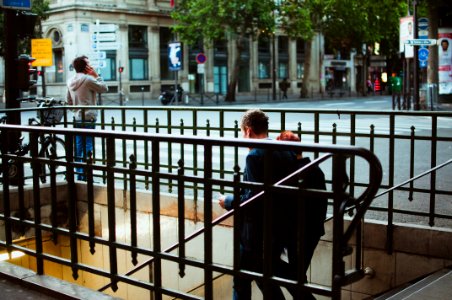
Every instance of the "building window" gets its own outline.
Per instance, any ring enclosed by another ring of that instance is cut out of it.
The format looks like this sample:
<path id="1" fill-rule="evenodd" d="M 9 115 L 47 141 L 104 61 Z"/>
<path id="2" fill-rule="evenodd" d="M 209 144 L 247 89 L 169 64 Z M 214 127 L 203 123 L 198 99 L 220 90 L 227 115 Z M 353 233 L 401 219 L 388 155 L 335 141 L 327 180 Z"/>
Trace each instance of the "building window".
<path id="1" fill-rule="evenodd" d="M 289 44 L 288 37 L 286 36 L 279 36 L 278 39 L 278 49 L 277 53 L 278 57 L 278 78 L 288 78 L 289 76 L 288 72 L 289 56 Z"/>
<path id="2" fill-rule="evenodd" d="M 213 69 L 214 83 L 214 92 L 221 94 L 226 94 L 227 90 L 228 80 L 228 68 L 227 64 L 228 58 L 228 45 L 227 40 L 223 39 L 218 40 L 214 41 L 213 50 L 214 48 L 214 65 Z"/>
<path id="3" fill-rule="evenodd" d="M 60 49 L 54 49 L 54 55 L 55 75 L 55 82 L 64 82 L 64 74 L 63 59 L 62 50 Z"/>
<path id="4" fill-rule="evenodd" d="M 250 50 L 250 38 L 247 37 L 242 40 L 243 44 L 242 45 L 243 48 L 241 53 L 240 66 L 239 72 L 238 91 L 241 92 L 249 92 L 251 88 L 250 83 L 250 63 L 251 59 Z"/>
<path id="5" fill-rule="evenodd" d="M 302 40 L 297 40 L 296 44 L 297 60 L 297 79 L 302 79 L 304 74 L 304 70 L 305 52 L 305 42 Z"/>
<path id="6" fill-rule="evenodd" d="M 162 80 L 170 80 L 174 79 L 174 72 L 169 70 L 168 53 L 168 44 L 176 39 L 170 28 L 164 27 L 160 27 L 159 31 L 160 53 L 160 76 Z"/>
<path id="7" fill-rule="evenodd" d="M 101 74 L 102 78 L 106 81 L 113 81 L 117 80 L 116 63 L 116 51 L 114 50 L 109 50 L 111 51 L 106 51 L 106 64 L 105 68 L 101 68 Z"/>
<path id="8" fill-rule="evenodd" d="M 128 36 L 129 40 L 129 76 L 130 80 L 149 80 L 148 61 L 148 55 L 147 32 L 147 26 L 129 26 Z M 115 75 L 117 73 L 114 71 Z"/>
<path id="9" fill-rule="evenodd" d="M 270 78 L 271 72 L 270 73 L 271 67 L 270 42 L 270 39 L 266 37 L 260 37 L 258 41 L 258 78 L 261 79 L 266 79 Z"/>
<path id="10" fill-rule="evenodd" d="M 145 26 L 129 26 L 128 36 L 129 40 L 129 48 L 148 48 L 147 41 L 147 27 Z"/>
<path id="11" fill-rule="evenodd" d="M 134 57 L 130 56 L 129 59 L 130 72 L 129 74 L 130 80 L 148 80 L 148 61 L 146 56 L 146 58 L 140 57 Z"/>

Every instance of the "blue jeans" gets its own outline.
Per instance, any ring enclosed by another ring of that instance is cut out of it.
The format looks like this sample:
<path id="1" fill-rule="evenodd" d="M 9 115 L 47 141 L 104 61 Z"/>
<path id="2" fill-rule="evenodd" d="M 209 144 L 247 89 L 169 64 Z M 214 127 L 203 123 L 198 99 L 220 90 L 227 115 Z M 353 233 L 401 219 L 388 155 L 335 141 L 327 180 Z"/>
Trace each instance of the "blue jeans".
<path id="1" fill-rule="evenodd" d="M 89 152 L 93 153 L 93 136 L 75 136 L 75 162 L 81 162 L 85 161 L 87 156 Z M 75 128 L 90 129 L 95 129 L 95 122 L 87 122 L 77 121 L 75 124 Z M 79 167 L 75 168 L 77 180 L 86 181 L 86 175 L 83 168 Z"/>

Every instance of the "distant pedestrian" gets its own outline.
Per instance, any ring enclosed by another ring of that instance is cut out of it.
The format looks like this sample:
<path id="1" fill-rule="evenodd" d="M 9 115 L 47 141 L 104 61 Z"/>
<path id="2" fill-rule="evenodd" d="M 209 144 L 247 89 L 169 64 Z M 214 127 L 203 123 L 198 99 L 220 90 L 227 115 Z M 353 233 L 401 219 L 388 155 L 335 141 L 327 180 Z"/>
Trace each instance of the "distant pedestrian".
<path id="1" fill-rule="evenodd" d="M 287 80 L 287 78 L 285 78 L 279 83 L 279 87 L 283 94 L 282 97 L 282 99 L 286 99 L 288 98 L 287 95 L 287 91 L 290 85 L 290 84 Z"/>
<path id="2" fill-rule="evenodd" d="M 108 91 L 107 85 L 90 64 L 88 58 L 85 56 L 79 56 L 74 59 L 72 65 L 76 72 L 75 76 L 68 81 L 67 85 L 68 89 L 67 94 L 67 101 L 69 105 L 80 106 L 96 106 L 96 93 L 103 93 Z M 94 129 L 97 116 L 97 110 L 94 108 L 81 109 L 75 108 L 73 110 L 76 123 L 74 128 Z M 93 136 L 76 136 L 75 141 L 75 157 L 76 161 L 83 161 L 83 160 L 89 152 L 93 152 Z M 77 180 L 86 181 L 86 176 L 84 173 L 83 168 L 76 168 Z"/>
<path id="3" fill-rule="evenodd" d="M 402 82 L 401 78 L 394 73 L 393 74 L 391 78 L 392 101 L 392 109 L 394 110 L 397 104 L 398 111 L 399 110 L 401 110 L 401 96 L 402 86 Z"/>
<path id="4" fill-rule="evenodd" d="M 373 87 L 372 83 L 370 79 L 367 79 L 366 83 L 367 87 L 367 94 L 372 93 L 373 91 Z"/>

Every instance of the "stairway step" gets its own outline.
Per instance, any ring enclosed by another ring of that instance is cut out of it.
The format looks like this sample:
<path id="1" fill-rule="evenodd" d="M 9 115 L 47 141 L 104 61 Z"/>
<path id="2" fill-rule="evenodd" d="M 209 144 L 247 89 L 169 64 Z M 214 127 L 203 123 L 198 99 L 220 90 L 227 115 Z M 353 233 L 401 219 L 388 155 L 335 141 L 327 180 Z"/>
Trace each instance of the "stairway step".
<path id="1" fill-rule="evenodd" d="M 452 291 L 452 269 L 446 268 L 434 273 L 415 283 L 401 290 L 398 288 L 374 299 L 377 300 L 384 300 L 382 299 L 391 300 L 423 300 L 427 299 L 432 300 L 442 300 L 451 299 Z"/>

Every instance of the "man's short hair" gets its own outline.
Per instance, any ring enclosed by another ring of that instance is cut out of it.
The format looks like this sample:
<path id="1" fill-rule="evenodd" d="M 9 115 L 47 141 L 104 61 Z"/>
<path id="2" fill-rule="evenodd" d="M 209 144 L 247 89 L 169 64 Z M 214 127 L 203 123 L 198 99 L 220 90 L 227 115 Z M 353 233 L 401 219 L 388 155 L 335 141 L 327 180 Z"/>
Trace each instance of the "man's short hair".
<path id="1" fill-rule="evenodd" d="M 261 110 L 257 109 L 253 109 L 245 112 L 246 113 L 242 116 L 241 123 L 241 129 L 243 130 L 247 127 L 251 128 L 255 134 L 257 134 L 268 133 L 269 119 L 267 115 Z"/>
<path id="2" fill-rule="evenodd" d="M 74 68 L 77 73 L 81 73 L 86 70 L 87 64 L 86 59 L 88 59 L 88 57 L 84 55 L 77 57 L 74 59 L 72 64 Z"/>

